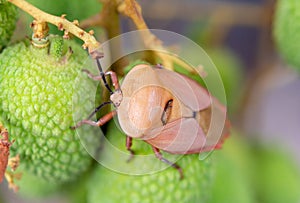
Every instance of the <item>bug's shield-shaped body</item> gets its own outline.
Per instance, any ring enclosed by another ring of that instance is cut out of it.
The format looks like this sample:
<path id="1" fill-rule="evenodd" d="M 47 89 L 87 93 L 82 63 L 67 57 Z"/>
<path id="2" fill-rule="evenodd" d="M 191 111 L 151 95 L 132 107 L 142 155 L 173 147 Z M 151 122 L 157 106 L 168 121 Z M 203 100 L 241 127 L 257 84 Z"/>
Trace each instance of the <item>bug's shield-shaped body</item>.
<path id="1" fill-rule="evenodd" d="M 172 153 L 181 154 L 197 153 L 213 149 L 218 148 L 228 134 L 229 128 L 226 118 L 226 108 L 222 105 L 197 83 L 187 77 L 174 72 L 163 69 L 153 67 L 143 64 L 134 67 L 127 75 L 122 83 L 121 87 L 123 94 L 123 100 L 117 110 L 118 119 L 121 127 L 128 136 L 142 139 L 156 148 Z M 214 119 L 211 123 L 212 114 Z"/>

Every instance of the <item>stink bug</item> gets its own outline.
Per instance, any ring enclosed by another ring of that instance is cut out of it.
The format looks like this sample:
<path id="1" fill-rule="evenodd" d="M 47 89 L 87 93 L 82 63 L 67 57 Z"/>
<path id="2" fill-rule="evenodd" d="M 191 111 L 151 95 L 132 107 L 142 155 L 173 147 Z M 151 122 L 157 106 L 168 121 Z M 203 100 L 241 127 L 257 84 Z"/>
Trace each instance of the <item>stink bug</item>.
<path id="1" fill-rule="evenodd" d="M 88 118 L 77 123 L 73 128 L 74 129 L 84 124 L 96 126 L 101 126 L 117 115 L 120 126 L 127 136 L 126 143 L 126 147 L 132 157 L 134 153 L 131 148 L 133 138 L 141 139 L 151 145 L 157 158 L 175 168 L 179 171 L 181 179 L 183 175 L 181 168 L 175 163 L 173 163 L 163 157 L 160 150 L 175 154 L 193 154 L 220 148 L 224 140 L 229 134 L 229 121 L 225 120 L 226 116 L 226 108 L 210 95 L 207 90 L 191 79 L 178 73 L 164 69 L 161 65 L 153 66 L 146 64 L 135 65 L 125 77 L 120 87 L 116 74 L 111 71 L 104 73 L 101 67 L 100 60 L 101 56 L 95 58 L 101 75 L 93 75 L 87 70 L 82 70 L 91 78 L 95 80 L 102 80 L 104 84 L 111 94 L 110 101 L 102 104 L 94 110 L 94 111 Z M 102 117 L 97 122 L 89 119 L 106 104 L 113 104 L 116 109 Z M 110 75 L 114 87 L 114 91 L 108 86 L 105 76 Z M 219 131 L 215 131 L 210 129 L 212 125 L 215 121 L 220 122 Z M 213 113 L 217 119 L 212 119 Z"/>

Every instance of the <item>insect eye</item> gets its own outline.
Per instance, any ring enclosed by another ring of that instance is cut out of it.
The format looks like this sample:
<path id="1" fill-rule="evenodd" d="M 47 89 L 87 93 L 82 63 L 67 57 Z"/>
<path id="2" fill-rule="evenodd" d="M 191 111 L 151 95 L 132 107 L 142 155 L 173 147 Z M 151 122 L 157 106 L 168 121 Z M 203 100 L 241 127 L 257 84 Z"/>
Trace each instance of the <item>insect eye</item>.
<path id="1" fill-rule="evenodd" d="M 163 125 L 167 125 L 166 124 L 171 113 L 172 106 L 173 100 L 174 99 L 170 99 L 166 104 L 163 111 L 161 118 L 161 120 L 163 124 Z"/>

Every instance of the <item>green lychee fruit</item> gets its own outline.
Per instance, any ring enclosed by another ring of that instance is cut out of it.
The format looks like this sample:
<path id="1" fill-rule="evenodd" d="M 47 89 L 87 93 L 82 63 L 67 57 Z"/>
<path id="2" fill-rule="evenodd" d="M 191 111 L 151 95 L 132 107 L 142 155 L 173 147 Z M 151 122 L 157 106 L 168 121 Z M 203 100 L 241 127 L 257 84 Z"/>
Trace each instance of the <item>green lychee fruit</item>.
<path id="1" fill-rule="evenodd" d="M 40 48 L 35 47 L 26 41 L 20 42 L 4 50 L 0 57 L 0 112 L 1 118 L 7 127 L 11 137 L 15 142 L 11 148 L 12 154 L 20 154 L 21 162 L 25 170 L 45 180 L 59 184 L 71 181 L 75 179 L 91 165 L 92 158 L 81 144 L 82 140 L 92 150 L 97 148 L 99 144 L 98 138 L 92 133 L 80 140 L 75 131 L 69 128 L 73 125 L 73 111 L 75 111 L 73 103 L 74 94 L 89 90 L 88 86 L 82 84 L 79 89 L 75 88 L 75 81 L 78 74 L 82 74 L 81 70 L 86 59 L 87 55 L 81 46 L 72 41 L 64 40 L 62 45 L 61 40 L 54 40 L 50 36 L 50 47 Z M 82 103 L 79 108 L 85 108 L 86 104 Z"/>
<path id="2" fill-rule="evenodd" d="M 21 171 L 22 175 L 20 179 L 19 180 L 15 180 L 15 184 L 19 187 L 18 194 L 18 195 L 24 199 L 42 199 L 51 195 L 56 194 L 62 189 L 60 184 L 56 184 L 52 182 L 47 181 L 35 175 L 25 171 L 21 168 L 16 171 Z"/>
<path id="3" fill-rule="evenodd" d="M 255 202 L 255 188 L 253 188 L 252 180 L 255 173 L 255 166 L 253 157 L 251 147 L 245 138 L 242 134 L 233 129 L 232 130 L 231 137 L 223 144 L 222 150 L 214 152 L 213 160 L 216 166 L 216 171 L 212 189 L 212 195 L 210 201 L 207 203 L 219 203 L 232 202 L 247 203 L 251 203 Z"/>
<path id="4" fill-rule="evenodd" d="M 300 1 L 296 0 L 278 0 L 277 3 L 274 22 L 274 27 L 273 32 L 276 43 L 279 51 L 282 55 L 285 60 L 296 69 L 300 71 L 300 53 L 299 51 L 300 47 L 299 43 L 300 19 Z"/>
<path id="5" fill-rule="evenodd" d="M 214 171 L 214 167 L 210 158 L 203 160 L 199 160 L 199 154 L 195 154 L 191 155 L 185 155 L 176 163 L 183 169 L 184 177 L 181 181 L 178 171 L 171 167 L 159 172 L 151 174 L 137 176 L 133 175 L 121 174 L 115 171 L 106 168 L 100 165 L 97 167 L 88 184 L 88 203 L 94 203 L 98 202 L 115 203 L 119 202 L 128 203 L 143 203 L 158 202 L 171 203 L 175 202 L 188 203 L 197 203 L 206 202 L 210 195 Z M 127 153 L 125 146 L 125 135 L 115 126 L 114 122 L 110 122 L 108 128 L 107 133 L 110 143 L 117 147 L 120 150 Z M 139 167 L 150 167 L 159 163 L 166 164 L 155 158 L 150 161 L 143 161 L 142 165 L 137 165 L 136 162 L 137 157 L 134 157 L 128 162 L 118 156 L 114 156 L 110 158 L 117 165 L 122 168 L 127 168 L 128 167 L 133 169 Z M 146 143 L 140 140 L 133 140 L 133 144 L 132 148 L 136 154 L 148 154 L 153 153 L 150 146 Z M 164 158 L 170 159 L 173 155 L 167 153 L 163 153 Z M 106 149 L 106 145 L 104 145 L 104 150 Z"/>
<path id="6" fill-rule="evenodd" d="M 291 203 L 300 202 L 300 167 L 297 163 L 292 155 L 288 153 L 286 149 L 283 149 L 277 146 L 257 146 L 254 150 L 254 154 L 256 158 L 256 175 L 254 178 L 255 182 L 255 186 L 257 193 L 257 197 L 261 202 L 270 203 L 280 203 L 282 202 Z"/>
<path id="7" fill-rule="evenodd" d="M 71 200 L 67 202 L 78 203 L 82 203 L 86 202 L 86 193 L 87 195 L 86 186 L 86 181 L 90 175 L 92 171 L 88 170 L 79 176 L 74 185 L 74 182 L 63 184 L 58 184 L 44 180 L 33 174 L 23 171 L 22 167 L 17 169 L 16 173 L 20 171 L 22 172 L 22 177 L 19 179 L 15 179 L 15 183 L 19 188 L 17 195 L 21 197 L 20 198 L 30 201 L 34 200 L 35 202 L 39 201 L 43 202 L 48 199 L 55 197 L 59 197 L 65 199 Z"/>
<path id="8" fill-rule="evenodd" d="M 0 51 L 8 44 L 11 37 L 15 28 L 17 17 L 17 10 L 15 6 L 5 0 L 0 0 Z"/>

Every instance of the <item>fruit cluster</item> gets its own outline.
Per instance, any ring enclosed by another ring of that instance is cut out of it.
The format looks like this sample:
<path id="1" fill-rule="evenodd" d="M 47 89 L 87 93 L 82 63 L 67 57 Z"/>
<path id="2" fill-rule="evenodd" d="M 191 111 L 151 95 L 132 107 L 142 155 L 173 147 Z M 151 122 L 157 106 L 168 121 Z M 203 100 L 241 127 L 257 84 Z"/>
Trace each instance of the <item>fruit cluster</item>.
<path id="1" fill-rule="evenodd" d="M 51 35 L 45 39 L 45 46 L 37 48 L 28 38 L 10 45 L 9 41 L 16 25 L 17 9 L 5 0 L 0 0 L 0 120 L 8 130 L 11 138 L 14 142 L 10 147 L 11 156 L 19 154 L 21 162 L 19 169 L 23 174 L 23 178 L 16 183 L 20 186 L 20 193 L 26 196 L 45 198 L 48 194 L 62 194 L 71 196 L 71 202 L 198 202 L 209 203 L 232 202 L 256 202 L 260 200 L 264 202 L 295 202 L 299 200 L 299 174 L 290 160 L 277 151 L 255 146 L 252 150 L 249 142 L 244 140 L 239 133 L 235 132 L 225 145 L 223 150 L 212 153 L 206 160 L 199 160 L 199 154 L 181 156 L 177 163 L 183 168 L 184 179 L 180 181 L 178 172 L 171 167 L 157 173 L 140 176 L 132 176 L 118 173 L 95 162 L 93 152 L 102 153 L 106 147 L 101 141 L 105 138 L 120 151 L 128 153 L 125 146 L 125 136 L 118 128 L 113 121 L 103 128 L 106 137 L 88 132 L 89 128 L 84 128 L 79 132 L 85 132 L 78 137 L 78 131 L 70 129 L 74 124 L 74 114 L 79 108 L 86 112 L 92 111 L 83 96 L 91 90 L 93 84 L 86 83 L 78 84 L 78 77 L 86 77 L 81 70 L 86 66 L 87 52 L 73 40 L 66 40 L 61 37 Z M 298 47 L 294 37 L 299 27 L 296 22 L 288 20 L 291 16 L 297 18 L 297 5 L 296 0 L 279 0 L 278 8 L 275 25 L 275 35 L 278 46 L 285 58 L 296 67 L 300 67 Z M 241 75 L 238 62 L 230 53 L 217 50 L 209 53 L 219 69 L 229 101 L 229 112 L 236 109 L 236 101 L 239 96 Z M 100 8 L 94 6 L 95 0 L 89 0 L 82 3 L 73 3 L 66 9 L 66 2 L 30 0 L 43 9 L 49 7 L 48 12 L 59 15 L 65 11 L 68 15 L 73 13 L 74 17 L 81 19 L 89 16 L 83 16 L 82 10 L 98 11 Z M 151 148 L 144 142 L 135 140 L 132 149 L 138 154 L 153 154 Z M 128 163 L 116 155 L 111 161 L 116 163 L 121 167 L 143 167 L 135 164 L 135 159 Z M 157 164 L 160 160 L 155 160 L 143 163 L 147 168 Z M 138 60 L 128 65 L 128 69 L 143 61 Z M 290 185 L 283 190 L 282 186 L 287 182 L 283 179 L 288 179 Z M 101 103 L 101 94 L 96 96 L 96 101 Z M 164 157 L 169 158 L 175 155 L 163 153 Z M 61 32 L 55 27 L 50 33 Z M 195 75 L 182 71 L 191 78 Z M 276 175 L 279 168 L 281 176 Z"/>

